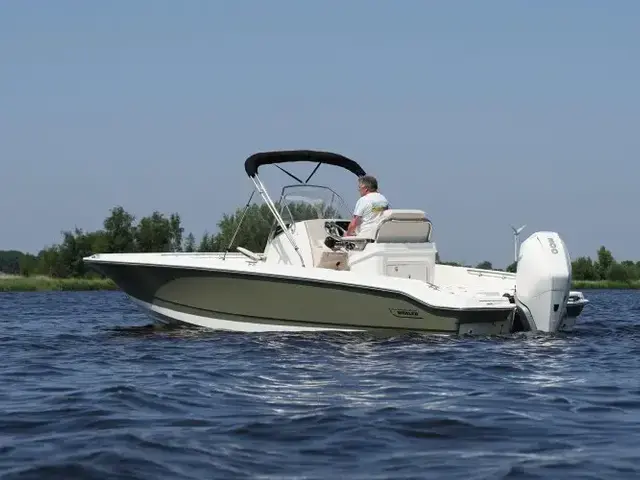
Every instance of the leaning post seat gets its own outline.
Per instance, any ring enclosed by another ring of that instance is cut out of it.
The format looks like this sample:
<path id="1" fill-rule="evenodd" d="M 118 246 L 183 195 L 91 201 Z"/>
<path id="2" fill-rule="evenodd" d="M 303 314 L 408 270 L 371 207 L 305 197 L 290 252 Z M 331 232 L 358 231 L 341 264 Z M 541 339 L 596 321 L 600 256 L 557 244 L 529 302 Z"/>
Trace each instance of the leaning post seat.
<path id="1" fill-rule="evenodd" d="M 431 241 L 432 225 L 424 211 L 415 209 L 390 209 L 383 212 L 378 221 L 378 225 L 375 232 L 374 239 L 374 243 L 425 243 Z"/>

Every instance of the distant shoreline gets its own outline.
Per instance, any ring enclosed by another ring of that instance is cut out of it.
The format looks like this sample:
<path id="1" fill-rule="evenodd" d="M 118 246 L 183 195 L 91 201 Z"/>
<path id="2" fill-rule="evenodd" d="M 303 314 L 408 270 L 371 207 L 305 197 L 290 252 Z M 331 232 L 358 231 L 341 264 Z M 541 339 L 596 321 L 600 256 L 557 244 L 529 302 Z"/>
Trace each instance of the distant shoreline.
<path id="1" fill-rule="evenodd" d="M 640 280 L 636 280 L 627 282 L 622 281 L 600 280 L 593 281 L 591 280 L 576 280 L 572 282 L 572 289 L 580 290 L 599 289 L 610 289 L 633 290 L 640 289 Z"/>
<path id="2" fill-rule="evenodd" d="M 111 290 L 118 290 L 118 288 L 110 279 L 92 278 L 94 279 L 78 278 L 54 278 L 43 276 L 35 276 L 27 277 L 6 275 L 8 276 L 0 276 L 0 292 L 19 292 L 42 291 L 88 291 Z M 623 282 L 609 281 L 608 280 L 596 281 L 577 280 L 572 283 L 572 289 L 579 290 L 601 289 L 608 290 L 618 289 L 623 290 L 636 289 L 640 289 L 640 281 Z"/>
<path id="3" fill-rule="evenodd" d="M 55 278 L 43 276 L 32 276 L 28 277 L 18 276 L 0 276 L 0 292 L 24 292 L 47 291 L 86 291 L 109 290 L 117 290 L 118 288 L 110 279 L 92 278 L 93 279 L 81 278 Z"/>

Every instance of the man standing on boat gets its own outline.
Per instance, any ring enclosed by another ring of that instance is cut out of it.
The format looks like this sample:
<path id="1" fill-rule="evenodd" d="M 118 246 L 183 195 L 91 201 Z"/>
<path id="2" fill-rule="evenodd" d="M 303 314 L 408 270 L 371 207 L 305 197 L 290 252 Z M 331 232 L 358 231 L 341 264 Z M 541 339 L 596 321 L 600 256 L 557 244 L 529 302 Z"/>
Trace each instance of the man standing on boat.
<path id="1" fill-rule="evenodd" d="M 358 188 L 361 196 L 355 205 L 353 218 L 350 223 L 346 233 L 347 236 L 356 236 L 366 238 L 372 238 L 375 233 L 375 229 L 380 216 L 383 212 L 389 208 L 389 203 L 386 198 L 382 194 L 378 192 L 378 183 L 375 177 L 368 175 L 358 178 Z"/>

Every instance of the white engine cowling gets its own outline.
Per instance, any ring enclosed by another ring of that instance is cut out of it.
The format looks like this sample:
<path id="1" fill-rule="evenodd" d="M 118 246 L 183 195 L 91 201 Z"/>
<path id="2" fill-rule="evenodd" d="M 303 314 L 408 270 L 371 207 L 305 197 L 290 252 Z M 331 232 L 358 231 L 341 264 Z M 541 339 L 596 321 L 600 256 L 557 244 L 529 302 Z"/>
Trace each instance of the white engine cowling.
<path id="1" fill-rule="evenodd" d="M 566 307 L 570 291 L 572 275 L 571 260 L 564 242 L 556 232 L 543 232 L 534 232 L 521 244 L 518 259 L 514 301 L 526 318 L 532 331 L 555 332 L 561 329 L 566 318 Z"/>

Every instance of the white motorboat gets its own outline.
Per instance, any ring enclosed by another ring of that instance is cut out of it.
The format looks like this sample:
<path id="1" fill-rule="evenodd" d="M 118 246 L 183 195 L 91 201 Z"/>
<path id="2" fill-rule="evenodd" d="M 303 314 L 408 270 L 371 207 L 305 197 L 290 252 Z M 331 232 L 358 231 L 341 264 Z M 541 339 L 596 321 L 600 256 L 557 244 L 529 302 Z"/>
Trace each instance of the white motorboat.
<path id="1" fill-rule="evenodd" d="M 521 330 L 551 332 L 572 327 L 576 318 L 567 316 L 571 279 L 571 262 L 563 241 L 556 232 L 536 232 L 521 244 L 516 274 L 436 264 L 436 246 L 432 238 L 433 227 L 425 212 L 415 209 L 391 209 L 384 212 L 373 238 L 345 237 L 351 215 L 341 197 L 332 188 L 307 183 L 322 164 L 340 167 L 359 177 L 366 173 L 358 163 L 339 154 L 306 150 L 259 152 L 245 160 L 245 171 L 262 197 L 274 220 L 264 252 L 252 252 L 238 245 L 237 252 L 199 253 L 99 253 L 83 259 L 113 280 L 126 294 L 155 318 L 167 323 L 183 323 L 215 329 L 242 331 L 369 330 L 405 330 L 450 334 L 503 334 Z M 259 167 L 273 164 L 297 180 L 297 184 L 284 186 L 277 204 L 272 200 L 258 175 Z M 315 162 L 315 169 L 304 182 L 280 166 L 288 162 Z M 316 218 L 296 218 L 292 204 L 304 201 L 317 212 Z"/>
<path id="2" fill-rule="evenodd" d="M 569 298 L 567 304 L 567 316 L 571 318 L 577 318 L 582 312 L 584 308 L 589 302 L 589 300 L 585 298 L 583 293 L 578 291 L 570 291 Z"/>

